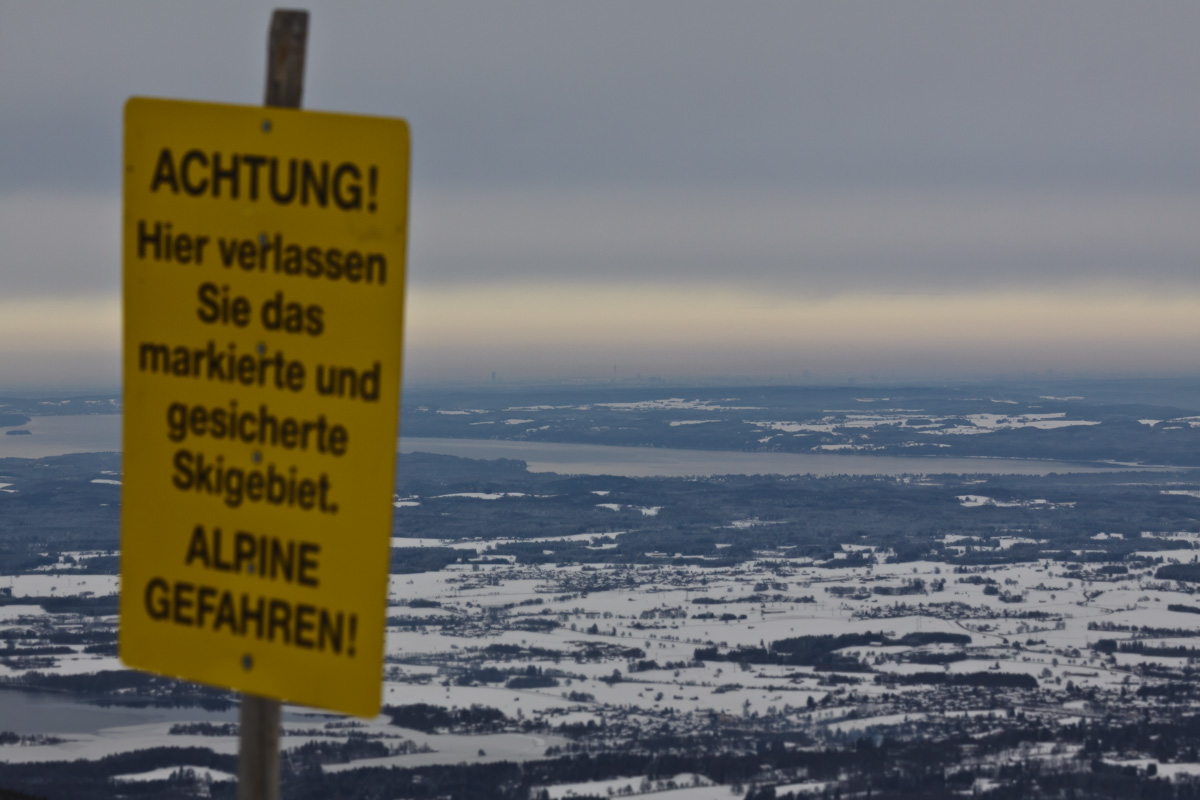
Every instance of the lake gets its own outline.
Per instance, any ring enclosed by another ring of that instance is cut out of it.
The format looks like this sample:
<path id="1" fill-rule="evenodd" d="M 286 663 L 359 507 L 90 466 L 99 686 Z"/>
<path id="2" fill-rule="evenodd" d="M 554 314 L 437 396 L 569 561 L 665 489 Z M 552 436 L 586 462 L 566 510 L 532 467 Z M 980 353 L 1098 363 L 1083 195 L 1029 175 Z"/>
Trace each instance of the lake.
<path id="1" fill-rule="evenodd" d="M 163 708 L 124 706 L 104 706 L 88 704 L 80 696 L 2 688 L 0 692 L 0 729 L 25 735 L 44 734 L 98 733 L 102 729 L 166 721 L 185 721 L 236 722 L 238 713 L 237 707 L 223 712 L 211 712 L 196 708 Z"/>
<path id="2" fill-rule="evenodd" d="M 107 415 L 73 415 L 32 417 L 30 423 L 19 428 L 31 431 L 31 435 L 0 435 L 0 457 L 37 458 L 71 453 L 121 451 L 121 415 L 111 414 Z M 5 428 L 0 431 L 8 431 L 12 428 Z"/>
<path id="3" fill-rule="evenodd" d="M 401 453 L 424 452 L 478 459 L 508 458 L 525 461 L 531 471 L 635 477 L 679 477 L 730 474 L 896 475 L 937 473 L 1035 475 L 1108 472 L 1118 469 L 1154 470 L 1154 467 L 1123 467 L 1041 460 L 918 457 L 813 453 L 756 453 L 516 441 L 403 437 L 398 445 Z M 27 436 L 0 435 L 0 457 L 37 458 L 71 453 L 119 451 L 121 447 L 121 417 L 117 415 L 69 415 L 34 417 L 26 428 L 33 433 Z"/>
<path id="4" fill-rule="evenodd" d="M 1050 474 L 1112 472 L 1112 466 L 1051 461 L 990 458 L 916 457 L 814 453 L 743 452 L 513 441 L 419 438 L 403 438 L 400 443 L 401 453 L 425 452 L 479 459 L 509 458 L 525 461 L 530 471 L 569 474 L 614 475 L 628 477 L 691 477 L 730 474 L 833 475 L 971 474 L 1046 475 Z"/>

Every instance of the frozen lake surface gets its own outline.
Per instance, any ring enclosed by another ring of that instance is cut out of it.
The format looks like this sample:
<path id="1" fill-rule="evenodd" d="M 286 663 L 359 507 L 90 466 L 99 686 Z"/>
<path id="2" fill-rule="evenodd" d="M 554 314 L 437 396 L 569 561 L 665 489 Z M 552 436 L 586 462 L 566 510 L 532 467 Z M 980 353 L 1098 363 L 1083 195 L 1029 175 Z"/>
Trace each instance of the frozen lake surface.
<path id="1" fill-rule="evenodd" d="M 180 721 L 234 722 L 237 718 L 237 709 L 221 712 L 210 712 L 195 708 L 176 708 L 94 705 L 81 701 L 79 697 L 43 692 L 3 689 L 0 693 L 0 729 L 21 734 L 96 734 L 105 729 L 153 722 Z"/>
<path id="2" fill-rule="evenodd" d="M 1051 461 L 987 458 L 962 458 L 912 457 L 815 453 L 741 452 L 494 440 L 415 438 L 401 438 L 400 453 L 424 452 L 478 459 L 510 458 L 525 461 L 530 471 L 569 474 L 614 475 L 628 477 L 682 477 L 732 474 L 831 475 L 971 474 L 1001 474 L 1038 475 L 1113 471 L 1111 466 Z"/>
<path id="3" fill-rule="evenodd" d="M 476 439 L 406 438 L 400 440 L 400 453 L 423 452 L 477 459 L 514 459 L 526 461 L 530 471 L 636 477 L 680 477 L 730 474 L 833 475 L 988 474 L 1031 475 L 1104 472 L 1117 468 L 1146 470 L 1154 467 L 1122 467 L 1043 460 L 913 457 L 820 453 L 741 452 Z M 117 415 L 68 415 L 34 417 L 25 428 L 32 432 L 27 436 L 0 435 L 0 457 L 36 458 L 82 452 L 115 452 L 121 450 L 121 417 Z"/>
<path id="4" fill-rule="evenodd" d="M 37 458 L 83 452 L 116 452 L 121 450 L 121 415 L 116 414 L 85 415 L 34 416 L 28 424 L 16 428 L 30 431 L 30 435 L 0 435 L 0 457 Z M 4 432 L 15 429 L 5 428 L 0 430 Z"/>

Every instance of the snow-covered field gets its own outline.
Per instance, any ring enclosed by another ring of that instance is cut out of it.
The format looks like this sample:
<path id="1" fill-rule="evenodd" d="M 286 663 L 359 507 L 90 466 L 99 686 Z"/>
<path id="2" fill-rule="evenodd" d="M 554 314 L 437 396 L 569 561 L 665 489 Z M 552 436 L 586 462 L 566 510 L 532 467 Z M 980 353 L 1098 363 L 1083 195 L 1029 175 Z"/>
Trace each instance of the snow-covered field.
<path id="1" fill-rule="evenodd" d="M 935 561 L 888 563 L 889 551 L 852 546 L 843 554 L 857 558 L 844 567 L 770 557 L 733 566 L 659 564 L 525 565 L 471 562 L 391 579 L 383 702 L 393 707 L 423 702 L 449 709 L 482 706 L 500 710 L 514 725 L 500 733 L 420 732 L 396 727 L 382 715 L 353 730 L 402 737 L 419 751 L 325 765 L 327 770 L 539 759 L 572 743 L 585 727 L 599 737 L 665 725 L 680 734 L 705 728 L 713 719 L 732 725 L 806 732 L 819 739 L 904 731 L 997 713 L 981 695 L 950 691 L 945 684 L 904 681 L 1002 675 L 1036 681 L 1036 688 L 1012 696 L 1024 714 L 1061 726 L 1089 716 L 1096 697 L 1136 696 L 1138 688 L 1166 680 L 1142 665 L 1181 671 L 1187 657 L 1096 650 L 1100 638 L 1152 647 L 1192 646 L 1200 635 L 1200 614 L 1167 610 L 1170 605 L 1196 605 L 1187 585 L 1154 579 L 1153 568 L 1135 566 L 1117 574 L 1046 560 L 957 570 Z M 169 734 L 170 722 L 111 726 L 97 732 L 59 731 L 62 742 L 0 745 L 0 759 L 13 762 L 91 759 L 167 744 L 235 753 L 237 737 Z M 730 796 L 730 790 L 687 775 L 662 784 L 634 777 L 543 787 L 552 799 L 597 792 L 699 800 Z M 834 655 L 862 669 L 822 669 L 809 665 L 739 662 L 736 655 L 798 637 L 852 635 L 859 637 Z M 56 571 L 2 578 L 0 585 L 16 599 L 116 593 L 117 577 Z M 50 614 L 33 602 L 0 606 L 0 632 L 35 625 L 78 626 L 82 619 Z M 119 669 L 117 658 L 72 648 L 35 668 L 67 675 Z M 1145 552 L 1184 564 L 1195 556 L 1196 536 L 1171 537 L 1171 549 Z M 319 736 L 284 735 L 285 749 L 314 739 L 346 741 L 350 732 L 333 729 Z M 3 677 L 18 678 L 31 668 L 9 658 L 0 668 Z M 1196 773 L 1200 764 L 1160 764 L 1160 774 Z M 1013 535 L 993 544 L 998 551 L 1035 540 Z M 474 540 L 449 545 L 483 552 L 496 541 Z M 606 533 L 534 540 L 609 541 Z M 945 541 L 987 550 L 980 540 L 954 534 Z M 170 771 L 124 775 L 121 780 L 162 780 Z M 295 733 L 335 718 L 287 722 Z M 394 547 L 413 547 L 434 543 L 423 539 L 395 539 Z M 794 782 L 797 791 L 822 791 L 821 782 Z M 959 501 L 983 506 L 982 495 L 964 495 Z M 726 660 L 695 658 L 704 647 Z M 544 680 L 526 686 L 516 679 L 532 675 Z M 496 501 L 463 494 L 463 502 Z M 761 524 L 746 518 L 732 528 Z"/>

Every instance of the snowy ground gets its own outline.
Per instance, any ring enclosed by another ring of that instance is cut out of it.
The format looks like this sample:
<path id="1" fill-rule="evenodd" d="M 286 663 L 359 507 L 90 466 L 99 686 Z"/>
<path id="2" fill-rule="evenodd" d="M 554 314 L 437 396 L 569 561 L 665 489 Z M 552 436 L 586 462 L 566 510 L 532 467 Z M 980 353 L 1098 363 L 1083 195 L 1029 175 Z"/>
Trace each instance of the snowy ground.
<path id="1" fill-rule="evenodd" d="M 1178 632 L 1140 638 L 1146 646 L 1195 646 L 1200 633 L 1200 615 L 1168 611 L 1169 604 L 1197 605 L 1185 585 L 1153 579 L 1153 568 L 1131 568 L 1127 574 L 1067 577 L 1070 566 L 1045 560 L 958 572 L 935 561 L 886 564 L 888 553 L 854 547 L 873 562 L 839 569 L 771 558 L 730 567 L 657 565 L 541 566 L 465 563 L 437 572 L 391 577 L 388 613 L 400 622 L 388 632 L 383 696 L 385 705 L 428 703 L 454 709 L 478 705 L 499 709 L 511 720 L 534 722 L 539 733 L 427 734 L 393 727 L 385 715 L 365 722 L 367 731 L 400 736 L 426 751 L 325 766 L 330 771 L 367 767 L 536 759 L 573 741 L 559 726 L 669 726 L 684 732 L 712 718 L 839 736 L 895 730 L 967 716 L 993 714 L 995 709 L 944 702 L 936 685 L 888 685 L 888 677 L 916 673 L 1029 675 L 1040 687 L 1021 710 L 1061 724 L 1090 715 L 1090 703 L 1063 695 L 1067 688 L 1133 695 L 1149 678 L 1138 665 L 1149 663 L 1181 670 L 1187 658 L 1126 653 L 1102 654 L 1091 647 L 1098 639 L 1130 640 L 1139 625 Z M 80 733 L 64 729 L 61 744 L 0 745 L 0 758 L 11 762 L 92 759 L 164 744 L 205 747 L 219 753 L 236 753 L 235 736 L 169 735 L 170 722 L 158 722 Z M 811 667 L 694 661 L 697 647 L 717 647 L 722 654 L 795 637 L 863 633 L 869 643 L 840 652 L 873 670 L 834 677 Z M 0 578 L 15 598 L 115 593 L 117 577 L 60 572 Z M 120 668 L 116 657 L 86 653 L 73 645 L 71 653 L 55 655 L 52 672 L 78 674 Z M 488 668 L 516 675 L 530 668 L 553 679 L 554 686 L 509 689 L 503 681 L 459 681 L 466 670 Z M 0 630 L 67 622 L 28 602 L 0 607 Z M 594 792 L 646 791 L 641 775 L 626 779 L 545 787 L 553 799 Z M 652 785 L 655 797 L 697 800 L 729 796 L 729 787 Z M 932 633 L 970 636 L 969 644 L 895 644 L 901 636 Z M 1196 537 L 1179 536 L 1178 548 L 1153 555 L 1190 563 Z M 1159 775 L 1199 772 L 1200 765 L 1161 764 Z M 10 659 L 0 675 L 18 678 L 26 669 Z M 123 777 L 129 781 L 163 779 L 158 771 Z M 284 736 L 284 747 L 296 747 L 313 737 Z M 824 785 L 800 781 L 798 791 L 821 791 Z M 412 600 L 437 601 L 438 607 L 409 608 Z M 474 549 L 494 543 L 476 539 L 458 546 Z M 424 540 L 395 540 L 395 546 L 420 546 Z M 323 723 L 287 722 L 293 731 Z M 998 549 L 1023 541 L 1014 535 Z"/>

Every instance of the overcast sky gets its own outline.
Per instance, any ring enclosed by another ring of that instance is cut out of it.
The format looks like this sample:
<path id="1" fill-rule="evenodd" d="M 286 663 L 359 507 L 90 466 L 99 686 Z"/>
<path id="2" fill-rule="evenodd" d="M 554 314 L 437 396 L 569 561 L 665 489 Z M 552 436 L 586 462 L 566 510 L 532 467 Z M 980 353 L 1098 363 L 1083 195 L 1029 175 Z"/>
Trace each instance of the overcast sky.
<path id="1" fill-rule="evenodd" d="M 1200 369 L 1200 2 L 705 2 L 658 2 L 312 3 L 305 108 L 407 117 L 414 139 L 406 371 L 409 382 L 611 378 L 892 379 L 1033 375 L 1177 374 Z M 0 2 L 0 389 L 119 385 L 121 123 L 123 102 L 132 94 L 260 105 L 270 3 Z"/>

